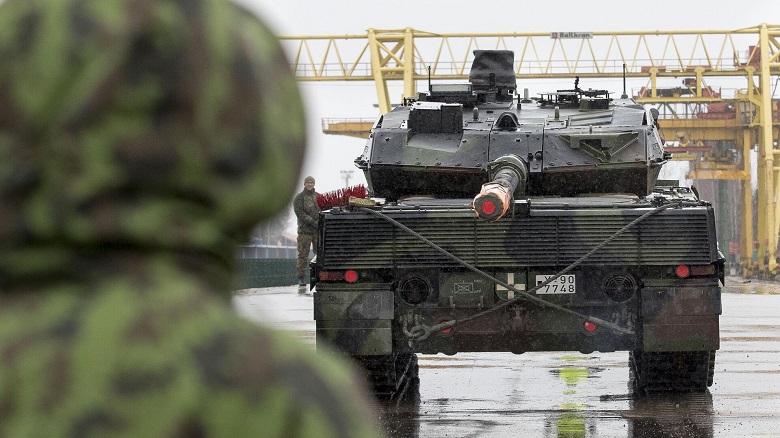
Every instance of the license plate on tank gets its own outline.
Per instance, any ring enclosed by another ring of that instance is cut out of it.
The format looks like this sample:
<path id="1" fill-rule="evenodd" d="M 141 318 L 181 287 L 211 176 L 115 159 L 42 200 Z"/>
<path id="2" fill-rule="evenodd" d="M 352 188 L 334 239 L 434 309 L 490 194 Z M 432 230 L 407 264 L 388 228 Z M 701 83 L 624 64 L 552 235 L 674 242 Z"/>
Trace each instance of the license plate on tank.
<path id="1" fill-rule="evenodd" d="M 574 294 L 576 289 L 575 276 L 574 274 L 569 274 L 561 276 L 551 283 L 537 290 L 535 294 Z M 536 286 L 540 285 L 553 276 L 554 275 L 536 275 Z"/>

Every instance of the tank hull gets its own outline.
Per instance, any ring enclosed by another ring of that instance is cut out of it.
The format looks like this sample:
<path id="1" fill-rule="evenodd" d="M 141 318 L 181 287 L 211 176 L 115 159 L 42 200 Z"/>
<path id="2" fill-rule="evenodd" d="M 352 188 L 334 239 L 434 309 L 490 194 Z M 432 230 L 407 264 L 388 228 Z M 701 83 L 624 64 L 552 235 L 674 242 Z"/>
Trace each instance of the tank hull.
<path id="1" fill-rule="evenodd" d="M 512 214 L 494 223 L 481 222 L 467 206 L 469 200 L 418 200 L 376 209 L 438 245 L 459 259 L 455 261 L 388 222 L 361 210 L 335 209 L 321 215 L 319 253 L 311 274 L 317 279 L 314 303 L 318 343 L 327 343 L 354 357 L 387 356 L 402 353 L 445 353 L 503 351 L 518 353 L 537 351 L 578 351 L 583 353 L 621 351 L 652 353 L 671 352 L 709 352 L 719 349 L 720 279 L 723 274 L 723 260 L 717 248 L 712 207 L 704 205 L 667 209 L 649 217 L 588 257 L 591 250 L 627 225 L 655 207 L 628 195 L 584 198 L 534 199 L 516 205 Z M 412 335 L 419 326 L 432 327 L 444 321 L 464 321 L 418 340 Z M 585 256 L 585 260 L 557 281 L 538 290 L 531 289 Z M 510 290 L 463 266 L 467 264 L 518 289 Z M 625 333 L 588 322 L 591 316 L 624 328 Z M 333 275 L 354 270 L 356 281 L 350 283 Z M 681 279 L 676 270 L 682 265 L 697 273 Z M 522 299 L 520 291 L 529 291 L 544 303 Z M 498 306 L 502 307 L 477 319 L 467 320 L 470 316 Z"/>

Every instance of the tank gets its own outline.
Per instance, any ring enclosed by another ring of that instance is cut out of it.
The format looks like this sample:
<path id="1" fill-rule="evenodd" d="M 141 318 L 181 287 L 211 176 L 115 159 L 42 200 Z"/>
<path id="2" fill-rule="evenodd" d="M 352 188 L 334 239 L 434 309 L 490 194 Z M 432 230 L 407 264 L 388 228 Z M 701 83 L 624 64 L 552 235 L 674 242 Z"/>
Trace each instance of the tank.
<path id="1" fill-rule="evenodd" d="M 317 256 L 311 266 L 317 343 L 332 345 L 360 362 L 377 396 L 393 399 L 414 389 L 419 380 L 417 354 L 476 352 L 514 352 L 573 351 L 581 353 L 627 351 L 632 385 L 639 392 L 704 391 L 712 384 L 715 354 L 719 346 L 720 287 L 724 279 L 724 259 L 717 246 L 713 208 L 690 188 L 657 178 L 668 158 L 658 131 L 658 114 L 627 98 L 614 98 L 605 90 L 581 89 L 577 77 L 572 88 L 530 96 L 527 90 L 517 93 L 513 51 L 475 50 L 468 83 L 431 84 L 428 91 L 381 116 L 374 125 L 364 151 L 354 162 L 366 175 L 369 198 L 321 212 Z"/>

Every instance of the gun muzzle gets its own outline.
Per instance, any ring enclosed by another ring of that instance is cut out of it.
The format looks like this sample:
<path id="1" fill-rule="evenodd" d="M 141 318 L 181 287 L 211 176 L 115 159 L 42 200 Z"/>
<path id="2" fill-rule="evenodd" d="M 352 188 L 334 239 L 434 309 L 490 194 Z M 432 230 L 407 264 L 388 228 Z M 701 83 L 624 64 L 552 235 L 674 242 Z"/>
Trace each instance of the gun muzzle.
<path id="1" fill-rule="evenodd" d="M 472 206 L 480 219 L 488 222 L 492 222 L 496 221 L 505 215 L 508 210 L 511 203 L 512 196 L 512 192 L 509 186 L 502 180 L 483 184 L 480 193 L 474 198 Z"/>

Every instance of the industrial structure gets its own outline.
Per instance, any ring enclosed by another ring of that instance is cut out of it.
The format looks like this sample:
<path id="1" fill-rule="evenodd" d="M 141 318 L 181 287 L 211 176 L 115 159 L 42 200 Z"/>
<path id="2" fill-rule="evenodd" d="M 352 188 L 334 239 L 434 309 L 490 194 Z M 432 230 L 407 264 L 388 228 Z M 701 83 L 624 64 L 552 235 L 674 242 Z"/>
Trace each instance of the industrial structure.
<path id="1" fill-rule="evenodd" d="M 391 109 L 389 81 L 403 83 L 402 98 L 416 98 L 418 83 L 467 78 L 474 49 L 506 49 L 515 51 L 515 71 L 518 79 L 542 79 L 568 83 L 577 75 L 587 85 L 587 78 L 639 79 L 647 82 L 632 95 L 639 103 L 659 109 L 661 131 L 673 156 L 691 161 L 688 178 L 712 191 L 704 198 L 714 200 L 719 224 L 722 250 L 732 262 L 739 256 L 738 271 L 744 275 L 771 279 L 780 274 L 778 262 L 778 232 L 780 228 L 780 169 L 778 144 L 780 120 L 780 106 L 773 95 L 780 79 L 780 26 L 763 24 L 755 27 L 726 31 L 660 31 L 438 34 L 411 29 L 389 30 L 369 29 L 366 34 L 333 36 L 281 36 L 288 52 L 293 54 L 292 67 L 300 81 L 373 81 L 376 85 L 379 108 L 383 114 Z M 323 119 L 323 132 L 366 138 L 374 119 Z M 739 209 L 724 197 L 728 192 L 737 194 Z M 755 199 L 751 187 L 751 178 L 758 182 Z M 751 170 L 752 159 L 757 160 L 757 172 Z M 726 223 L 738 224 L 731 232 Z"/>

